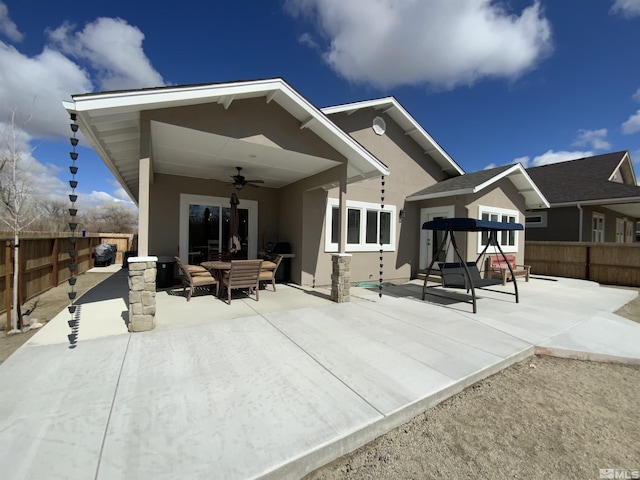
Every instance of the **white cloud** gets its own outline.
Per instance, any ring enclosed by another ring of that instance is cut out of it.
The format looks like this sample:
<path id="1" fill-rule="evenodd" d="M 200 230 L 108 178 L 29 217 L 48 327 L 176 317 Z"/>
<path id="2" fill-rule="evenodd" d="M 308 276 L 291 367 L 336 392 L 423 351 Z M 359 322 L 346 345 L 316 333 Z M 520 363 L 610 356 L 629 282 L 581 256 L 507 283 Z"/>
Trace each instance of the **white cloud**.
<path id="1" fill-rule="evenodd" d="M 0 41 L 0 97 L 3 101 L 0 105 L 0 122 L 7 122 L 12 110 L 24 118 L 31 116 L 31 120 L 24 126 L 24 130 L 33 138 L 49 139 L 69 136 L 69 119 L 60 102 L 69 98 L 70 93 L 91 91 L 92 86 L 86 72 L 79 66 L 60 53 L 48 48 L 41 53 L 33 57 L 26 56 L 13 47 Z"/>
<path id="2" fill-rule="evenodd" d="M 521 156 L 523 157 L 518 157 L 514 159 L 513 159 L 511 163 L 514 164 L 520 163 L 525 168 L 529 168 L 530 158 L 529 156 Z"/>
<path id="3" fill-rule="evenodd" d="M 14 22 L 9 16 L 8 8 L 5 3 L 0 0 L 0 34 L 4 35 L 9 39 L 15 42 L 19 42 L 23 40 L 24 34 L 18 30 L 17 26 Z"/>
<path id="4" fill-rule="evenodd" d="M 299 43 L 313 49 L 318 49 L 320 48 L 316 41 L 313 38 L 308 32 L 304 32 L 298 39 Z"/>
<path id="5" fill-rule="evenodd" d="M 388 88 L 399 85 L 428 83 L 434 87 L 451 89 L 459 85 L 469 85 L 483 78 L 491 77 L 514 79 L 533 68 L 551 49 L 551 29 L 538 0 L 518 14 L 506 11 L 504 7 L 489 0 L 377 0 L 286 0 L 286 8 L 293 16 L 311 18 L 329 43 L 324 54 L 325 61 L 338 73 L 352 82 L 370 84 L 380 88 Z"/>
<path id="6" fill-rule="evenodd" d="M 595 150 L 606 150 L 611 148 L 611 144 L 605 139 L 608 133 L 607 129 L 590 130 L 580 129 L 578 131 L 578 135 L 572 146 L 590 146 Z"/>
<path id="7" fill-rule="evenodd" d="M 583 158 L 592 156 L 595 154 L 590 151 L 558 151 L 548 150 L 548 151 L 533 158 L 527 168 L 557 163 L 565 161 Z"/>
<path id="8" fill-rule="evenodd" d="M 0 131 L 4 131 L 10 120 L 11 112 L 16 112 L 18 119 L 16 123 L 24 132 L 19 141 L 20 151 L 27 152 L 25 162 L 33 172 L 36 189 L 48 198 L 66 198 L 70 188 L 68 184 L 56 177 L 58 167 L 39 162 L 37 146 L 40 141 L 66 139 L 70 136 L 69 117 L 61 102 L 70 99 L 70 94 L 94 91 L 94 84 L 103 89 L 135 88 L 162 85 L 162 78 L 152 67 L 142 48 L 143 34 L 136 28 L 121 20 L 101 18 L 77 32 L 68 24 L 49 32 L 49 44 L 45 46 L 40 54 L 29 56 L 21 52 L 14 46 L 0 40 Z M 114 194 L 104 192 L 80 193 L 79 202 L 85 209 L 106 202 L 121 201 L 131 204 L 130 199 L 117 184 Z M 7 34 L 7 15 L 4 3 L 0 0 L 0 34 Z"/>
<path id="9" fill-rule="evenodd" d="M 625 134 L 632 134 L 640 131 L 640 110 L 637 110 L 635 114 L 631 115 L 622 125 L 622 132 Z"/>
<path id="10" fill-rule="evenodd" d="M 640 0 L 615 0 L 613 5 L 611 8 L 611 13 L 618 13 L 628 18 L 631 18 L 636 16 L 640 16 Z"/>
<path id="11" fill-rule="evenodd" d="M 632 96 L 632 98 L 636 101 L 640 102 L 640 88 L 638 88 L 638 89 Z"/>
<path id="12" fill-rule="evenodd" d="M 164 84 L 162 76 L 153 68 L 142 47 L 144 35 L 137 27 L 129 25 L 125 20 L 110 18 L 99 18 L 95 22 L 87 24 L 82 31 L 75 31 L 75 26 L 66 23 L 54 30 L 48 31 L 49 39 L 60 51 L 80 61 L 88 61 L 96 72 L 101 90 L 114 90 L 160 86 Z"/>

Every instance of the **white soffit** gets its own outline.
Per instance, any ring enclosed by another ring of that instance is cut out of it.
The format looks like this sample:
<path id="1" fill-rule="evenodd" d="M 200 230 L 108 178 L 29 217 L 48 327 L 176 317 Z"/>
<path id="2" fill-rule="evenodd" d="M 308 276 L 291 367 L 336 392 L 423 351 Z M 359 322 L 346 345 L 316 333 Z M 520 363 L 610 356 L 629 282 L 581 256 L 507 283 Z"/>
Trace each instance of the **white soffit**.
<path id="1" fill-rule="evenodd" d="M 154 171 L 159 173 L 225 181 L 231 181 L 231 176 L 236 174 L 235 166 L 243 166 L 243 175 L 250 179 L 264 180 L 264 187 L 278 188 L 326 170 L 340 164 L 335 161 L 292 151 L 251 141 L 233 138 L 153 121 L 151 125 L 151 135 L 154 140 L 152 153 L 154 164 Z"/>

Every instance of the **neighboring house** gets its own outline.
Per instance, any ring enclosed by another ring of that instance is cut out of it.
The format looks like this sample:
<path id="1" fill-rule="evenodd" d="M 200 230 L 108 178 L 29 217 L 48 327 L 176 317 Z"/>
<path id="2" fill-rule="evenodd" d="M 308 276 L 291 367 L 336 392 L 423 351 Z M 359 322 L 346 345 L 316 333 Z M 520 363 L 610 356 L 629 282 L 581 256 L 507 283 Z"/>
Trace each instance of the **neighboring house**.
<path id="1" fill-rule="evenodd" d="M 526 169 L 530 176 L 550 203 L 550 210 L 531 209 L 526 212 L 526 240 L 542 241 L 577 241 L 631 243 L 635 241 L 636 223 L 640 217 L 640 188 L 637 183 L 632 162 L 628 150 L 600 155 Z"/>
<path id="2" fill-rule="evenodd" d="M 378 281 L 381 269 L 384 280 L 404 280 L 415 277 L 427 264 L 438 241 L 420 228 L 424 221 L 442 216 L 471 216 L 523 223 L 525 210 L 549 206 L 522 167 L 517 165 L 467 175 L 393 97 L 318 109 L 280 78 L 233 83 L 179 86 L 77 95 L 63 106 L 74 115 L 82 133 L 139 207 L 139 255 L 179 256 L 186 262 L 191 254 L 210 247 L 225 251 L 230 195 L 238 194 L 242 253 L 252 259 L 271 241 L 288 242 L 295 257 L 291 259 L 291 281 L 304 285 L 330 285 L 334 253 L 351 253 L 351 282 Z M 524 255 L 522 235 L 503 239 L 503 245 L 521 261 Z M 232 184 L 238 166 L 246 178 L 263 181 L 259 188 Z M 474 259 L 483 239 L 469 233 L 467 255 Z"/>

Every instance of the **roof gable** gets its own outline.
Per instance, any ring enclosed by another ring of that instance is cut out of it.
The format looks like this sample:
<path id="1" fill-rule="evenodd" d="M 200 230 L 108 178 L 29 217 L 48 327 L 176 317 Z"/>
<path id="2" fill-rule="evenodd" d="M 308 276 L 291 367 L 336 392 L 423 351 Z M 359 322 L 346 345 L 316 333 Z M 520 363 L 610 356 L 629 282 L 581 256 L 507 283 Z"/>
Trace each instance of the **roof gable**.
<path id="1" fill-rule="evenodd" d="M 459 195 L 475 194 L 494 184 L 504 178 L 508 178 L 524 198 L 526 208 L 548 208 L 550 204 L 524 169 L 521 164 L 515 164 L 483 170 L 444 180 L 411 195 L 407 197 L 407 201 L 414 201 L 428 199 L 441 198 Z"/>
<path id="2" fill-rule="evenodd" d="M 372 108 L 386 114 L 404 130 L 405 134 L 410 137 L 423 149 L 425 154 L 431 156 L 445 173 L 450 176 L 457 176 L 465 174 L 463 170 L 402 106 L 394 97 L 387 97 L 377 99 L 357 102 L 335 106 L 326 107 L 321 110 L 329 117 L 337 113 L 346 113 L 349 115 L 359 110 L 366 108 Z"/>
<path id="3" fill-rule="evenodd" d="M 628 198 L 640 198 L 640 189 L 637 185 L 628 151 L 622 151 L 530 168 L 526 170 L 551 204 L 574 204 L 587 201 L 595 202 L 599 201 L 618 200 Z M 623 178 L 616 178 L 619 174 Z"/>

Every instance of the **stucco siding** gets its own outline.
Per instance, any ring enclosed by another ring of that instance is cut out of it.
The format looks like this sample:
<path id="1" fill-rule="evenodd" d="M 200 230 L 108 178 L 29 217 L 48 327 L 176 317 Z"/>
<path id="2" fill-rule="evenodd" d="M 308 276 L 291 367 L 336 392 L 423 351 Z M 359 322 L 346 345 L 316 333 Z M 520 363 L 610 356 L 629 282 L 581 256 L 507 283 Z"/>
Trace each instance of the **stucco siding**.
<path id="1" fill-rule="evenodd" d="M 185 177 L 157 174 L 154 177 L 154 182 L 150 187 L 149 244 L 149 251 L 150 255 L 173 256 L 178 254 L 179 241 L 180 195 L 186 194 L 230 198 L 231 194 L 237 192 L 241 208 L 243 199 L 258 201 L 258 236 L 257 242 L 258 250 L 265 246 L 265 242 L 277 237 L 278 195 L 277 190 L 265 188 L 255 188 L 247 187 L 239 192 L 221 182 Z"/>

